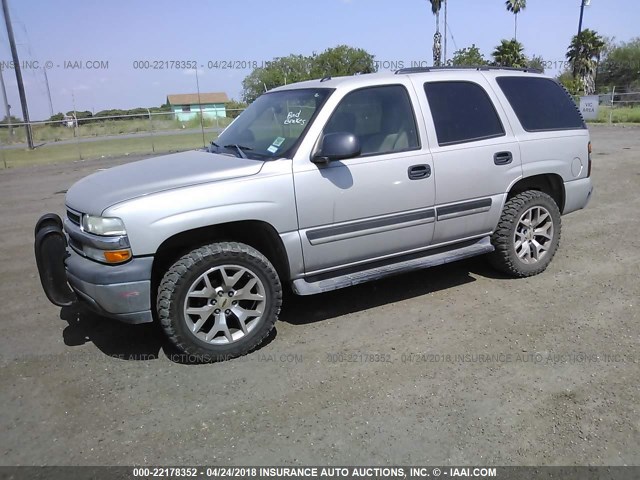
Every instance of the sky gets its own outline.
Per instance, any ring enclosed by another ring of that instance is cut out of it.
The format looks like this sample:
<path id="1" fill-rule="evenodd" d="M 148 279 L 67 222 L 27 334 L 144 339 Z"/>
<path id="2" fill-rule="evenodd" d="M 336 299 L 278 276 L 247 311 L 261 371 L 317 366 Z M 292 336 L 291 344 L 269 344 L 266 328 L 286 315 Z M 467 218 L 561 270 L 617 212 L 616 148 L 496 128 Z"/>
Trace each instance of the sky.
<path id="1" fill-rule="evenodd" d="M 193 93 L 197 91 L 195 70 L 175 68 L 153 69 L 144 67 L 160 66 L 165 62 L 189 62 L 197 66 L 200 91 L 224 91 L 230 98 L 241 99 L 241 81 L 252 71 L 247 65 L 259 65 L 275 57 L 316 52 L 341 44 L 362 48 L 373 54 L 381 70 L 393 70 L 398 67 L 430 61 L 435 20 L 427 0 L 186 0 L 180 2 L 173 0 L 8 0 L 20 61 L 24 65 L 23 74 L 31 120 L 46 119 L 51 115 L 43 67 L 47 68 L 53 111 L 87 110 L 95 112 L 106 109 L 160 106 L 170 93 Z M 518 40 L 524 44 L 526 55 L 540 55 L 550 67 L 549 74 L 562 67 L 567 46 L 578 27 L 580 0 L 528 0 L 526 9 L 518 16 Z M 513 38 L 514 15 L 506 11 L 503 0 L 448 0 L 448 57 L 457 49 L 476 44 L 487 59 L 500 40 Z M 640 0 L 591 0 L 591 5 L 585 8 L 584 26 L 621 42 L 640 36 Z M 4 25 L 0 23 L 0 62 L 12 114 L 22 118 L 15 74 L 10 65 L 11 55 Z"/>

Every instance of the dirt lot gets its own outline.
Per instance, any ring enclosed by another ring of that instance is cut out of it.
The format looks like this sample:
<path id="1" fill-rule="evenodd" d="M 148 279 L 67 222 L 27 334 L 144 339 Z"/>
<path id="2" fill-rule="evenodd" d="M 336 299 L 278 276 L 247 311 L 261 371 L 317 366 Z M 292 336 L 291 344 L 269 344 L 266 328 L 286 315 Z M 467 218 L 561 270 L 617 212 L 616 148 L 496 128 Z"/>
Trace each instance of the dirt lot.
<path id="1" fill-rule="evenodd" d="M 32 254 L 33 226 L 40 213 L 63 210 L 64 190 L 87 173 L 118 163 L 111 160 L 27 168 L 0 172 L 0 241 L 2 246 L 0 336 L 0 451 L 4 465 L 73 464 L 349 464 L 640 465 L 640 317 L 640 128 L 593 126 L 595 196 L 587 209 L 564 217 L 561 247 L 547 272 L 532 279 L 508 280 L 491 271 L 481 258 L 309 298 L 286 297 L 282 318 L 270 343 L 248 357 L 216 365 L 184 365 L 173 361 L 156 325 L 126 326 L 86 313 L 60 309 L 49 304 L 41 290 Z"/>

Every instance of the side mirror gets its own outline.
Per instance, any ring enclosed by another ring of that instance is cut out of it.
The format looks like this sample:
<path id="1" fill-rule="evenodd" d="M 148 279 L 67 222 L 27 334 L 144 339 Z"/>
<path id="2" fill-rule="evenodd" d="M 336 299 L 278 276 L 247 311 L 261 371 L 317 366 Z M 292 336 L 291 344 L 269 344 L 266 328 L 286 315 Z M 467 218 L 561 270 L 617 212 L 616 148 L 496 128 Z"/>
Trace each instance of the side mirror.
<path id="1" fill-rule="evenodd" d="M 320 150 L 313 156 L 312 161 L 317 164 L 326 164 L 331 161 L 357 157 L 361 152 L 361 147 L 358 137 L 350 133 L 344 132 L 328 133 L 323 137 Z"/>

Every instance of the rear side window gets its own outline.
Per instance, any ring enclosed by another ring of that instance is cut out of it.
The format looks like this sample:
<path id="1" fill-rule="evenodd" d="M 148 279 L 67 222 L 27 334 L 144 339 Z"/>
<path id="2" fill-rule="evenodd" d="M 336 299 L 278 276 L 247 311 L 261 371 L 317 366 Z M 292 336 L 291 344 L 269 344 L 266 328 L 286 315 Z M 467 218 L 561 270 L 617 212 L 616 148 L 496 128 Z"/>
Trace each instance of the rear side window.
<path id="1" fill-rule="evenodd" d="M 513 108 L 523 128 L 529 132 L 576 129 L 584 129 L 586 126 L 574 102 L 565 89 L 552 79 L 529 77 L 498 77 L 497 82 Z"/>
<path id="2" fill-rule="evenodd" d="M 439 145 L 442 146 L 475 141 L 501 136 L 505 134 L 503 126 L 492 102 L 484 89 L 478 84 L 465 81 L 452 81 L 448 82 L 430 82 L 423 84 L 433 118 Z"/>

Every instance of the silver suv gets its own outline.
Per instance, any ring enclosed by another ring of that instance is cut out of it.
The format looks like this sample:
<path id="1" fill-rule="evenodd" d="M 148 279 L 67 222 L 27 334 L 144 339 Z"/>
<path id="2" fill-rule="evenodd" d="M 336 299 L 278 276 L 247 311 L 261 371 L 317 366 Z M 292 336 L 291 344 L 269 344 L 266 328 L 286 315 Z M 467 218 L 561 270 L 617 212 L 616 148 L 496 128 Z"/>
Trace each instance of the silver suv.
<path id="1" fill-rule="evenodd" d="M 206 150 L 178 153 L 131 163 L 93 174 L 72 186 L 67 193 L 65 223 L 55 213 L 42 216 L 36 227 L 36 257 L 44 290 L 53 303 L 62 306 L 78 301 L 99 313 L 131 324 L 158 321 L 174 345 L 204 362 L 244 355 L 261 343 L 273 327 L 281 307 L 283 283 L 300 295 L 314 294 L 485 253 L 494 267 L 516 277 L 535 275 L 546 269 L 559 245 L 562 215 L 585 207 L 592 193 L 589 133 L 571 98 L 555 80 L 532 72 L 497 68 L 447 69 L 431 68 L 310 81 L 277 88 L 259 97 Z"/>

